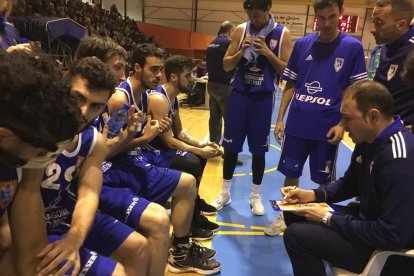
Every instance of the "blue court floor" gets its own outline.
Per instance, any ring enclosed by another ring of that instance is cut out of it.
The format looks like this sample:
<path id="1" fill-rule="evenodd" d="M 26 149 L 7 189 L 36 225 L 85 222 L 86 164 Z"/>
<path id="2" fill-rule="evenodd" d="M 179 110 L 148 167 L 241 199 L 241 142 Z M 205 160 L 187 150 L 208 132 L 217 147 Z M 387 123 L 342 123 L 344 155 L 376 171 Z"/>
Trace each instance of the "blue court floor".
<path id="1" fill-rule="evenodd" d="M 268 200 L 281 198 L 279 190 L 283 185 L 284 176 L 278 172 L 276 167 L 280 156 L 280 149 L 273 136 L 273 127 L 270 131 L 271 143 L 271 148 L 266 157 L 266 171 L 263 181 L 261 191 L 266 212 L 264 216 L 254 216 L 251 212 L 248 202 L 251 189 L 251 157 L 246 144 L 243 151 L 239 156 L 244 162 L 243 166 L 237 167 L 231 190 L 232 203 L 224 208 L 218 213 L 217 221 L 220 225 L 220 230 L 215 236 L 212 242 L 212 248 L 217 250 L 217 259 L 222 263 L 222 270 L 220 275 L 231 276 L 237 276 L 252 275 L 257 276 L 276 275 L 280 276 L 287 275 L 293 275 L 288 256 L 284 247 L 282 236 L 270 237 L 263 235 L 263 228 L 274 220 L 278 213 L 271 208 Z M 351 151 L 345 144 L 341 142 L 338 154 L 337 165 L 337 177 L 342 176 L 349 163 Z M 316 184 L 310 181 L 308 164 L 306 164 L 300 183 L 301 188 L 316 188 Z M 272 122 L 276 121 L 277 108 L 279 104 L 277 100 L 274 112 Z M 216 184 L 221 186 L 221 182 Z"/>

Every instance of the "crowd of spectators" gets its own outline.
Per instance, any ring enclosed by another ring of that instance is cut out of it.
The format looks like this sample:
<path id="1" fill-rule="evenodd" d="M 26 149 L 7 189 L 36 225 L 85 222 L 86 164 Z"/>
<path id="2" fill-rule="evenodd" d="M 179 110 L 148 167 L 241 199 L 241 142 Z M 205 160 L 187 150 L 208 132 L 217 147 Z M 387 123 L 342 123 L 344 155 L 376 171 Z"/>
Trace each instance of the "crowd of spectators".
<path id="1" fill-rule="evenodd" d="M 109 10 L 103 9 L 101 4 L 97 4 L 91 5 L 80 0 L 20 0 L 13 10 L 13 15 L 18 16 L 36 16 L 59 17 L 67 17 L 72 19 L 88 29 L 88 35 L 109 36 L 128 51 L 132 49 L 140 43 L 155 43 L 154 37 L 147 37 L 139 31 L 138 27 L 134 19 L 127 17 L 123 17 L 118 11 L 114 3 Z"/>

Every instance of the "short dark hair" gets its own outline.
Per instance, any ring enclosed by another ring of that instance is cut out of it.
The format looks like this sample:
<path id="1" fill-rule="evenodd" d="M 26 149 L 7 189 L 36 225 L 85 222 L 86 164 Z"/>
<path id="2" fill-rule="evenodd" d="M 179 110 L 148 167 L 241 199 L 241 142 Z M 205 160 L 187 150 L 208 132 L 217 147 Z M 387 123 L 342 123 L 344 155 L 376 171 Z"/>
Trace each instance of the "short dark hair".
<path id="1" fill-rule="evenodd" d="M 71 81 L 74 77 L 79 76 L 87 80 L 87 87 L 92 90 L 98 91 L 99 90 L 109 91 L 110 95 L 114 92 L 117 82 L 116 78 L 111 71 L 108 65 L 102 61 L 95 57 L 87 57 L 80 59 L 76 60 L 70 68 L 68 75 L 68 77 Z"/>
<path id="2" fill-rule="evenodd" d="M 72 138 L 79 130 L 81 113 L 76 101 L 70 96 L 70 87 L 66 82 L 62 80 L 62 72 L 56 63 L 50 57 L 28 54 L 21 51 L 15 51 L 9 54 L 3 51 L 0 54 L 0 126 L 11 129 L 21 140 L 37 148 L 44 148 L 51 151 L 56 150 L 56 143 Z"/>
<path id="3" fill-rule="evenodd" d="M 168 58 L 165 63 L 165 73 L 167 81 L 170 81 L 171 75 L 172 74 L 180 75 L 186 68 L 192 69 L 198 63 L 194 59 L 180 55 L 175 55 Z"/>
<path id="4" fill-rule="evenodd" d="M 325 8 L 330 7 L 337 5 L 339 9 L 339 11 L 341 11 L 343 7 L 343 0 L 314 0 L 313 8 L 316 13 L 316 10 L 320 10 Z"/>
<path id="5" fill-rule="evenodd" d="M 403 69 L 401 76 L 402 80 L 404 81 L 406 85 L 412 88 L 414 88 L 414 47 L 408 54 L 404 62 Z M 412 95 L 413 96 L 414 98 L 414 95 Z"/>
<path id="6" fill-rule="evenodd" d="M 221 25 L 218 32 L 218 35 L 227 33 L 231 31 L 231 30 L 235 28 L 234 22 L 233 24 L 231 21 L 224 21 Z"/>
<path id="7" fill-rule="evenodd" d="M 265 11 L 270 4 L 271 7 L 272 3 L 272 0 L 244 0 L 243 2 L 243 6 L 244 10 L 252 10 L 257 9 Z"/>
<path id="8" fill-rule="evenodd" d="M 81 39 L 76 52 L 76 59 L 95 56 L 103 62 L 107 62 L 108 60 L 116 55 L 122 56 L 125 60 L 127 58 L 127 54 L 124 48 L 122 47 L 113 40 L 111 38 L 107 37 L 90 36 L 85 38 Z"/>
<path id="9" fill-rule="evenodd" d="M 407 21 L 407 26 L 409 26 L 414 15 L 414 6 L 411 0 L 378 0 L 375 5 L 375 6 L 380 7 L 384 7 L 390 5 L 392 8 L 392 12 L 394 19 L 398 20 L 403 19 Z"/>
<path id="10" fill-rule="evenodd" d="M 145 66 L 147 57 L 156 57 L 162 59 L 164 59 L 164 51 L 160 48 L 153 44 L 146 43 L 142 43 L 135 47 L 133 51 L 132 57 L 131 60 L 132 66 L 133 68 L 135 63 L 139 64 L 142 68 Z"/>
<path id="11" fill-rule="evenodd" d="M 387 88 L 383 85 L 375 81 L 369 80 L 361 80 L 349 86 L 344 92 L 343 98 L 350 97 L 355 100 L 358 108 L 364 115 L 371 109 L 374 108 L 378 109 L 383 116 L 390 119 L 393 115 L 393 98 Z"/>

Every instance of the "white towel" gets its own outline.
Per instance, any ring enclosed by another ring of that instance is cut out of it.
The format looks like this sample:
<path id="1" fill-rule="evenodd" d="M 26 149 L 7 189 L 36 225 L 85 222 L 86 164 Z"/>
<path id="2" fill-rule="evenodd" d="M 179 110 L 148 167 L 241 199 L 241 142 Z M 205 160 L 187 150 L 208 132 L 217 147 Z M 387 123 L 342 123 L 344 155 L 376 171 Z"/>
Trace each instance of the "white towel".
<path id="1" fill-rule="evenodd" d="M 257 33 L 253 30 L 251 28 L 251 22 L 249 21 L 247 22 L 246 29 L 246 35 L 250 35 L 252 39 L 252 42 L 256 39 L 261 38 L 259 37 L 264 36 L 266 37 L 274 28 L 276 24 L 273 15 L 269 13 L 269 20 L 267 24 L 258 32 Z M 255 51 L 254 50 L 253 42 L 250 47 L 246 48 L 243 55 L 246 59 L 248 63 L 256 60 L 259 54 Z"/>

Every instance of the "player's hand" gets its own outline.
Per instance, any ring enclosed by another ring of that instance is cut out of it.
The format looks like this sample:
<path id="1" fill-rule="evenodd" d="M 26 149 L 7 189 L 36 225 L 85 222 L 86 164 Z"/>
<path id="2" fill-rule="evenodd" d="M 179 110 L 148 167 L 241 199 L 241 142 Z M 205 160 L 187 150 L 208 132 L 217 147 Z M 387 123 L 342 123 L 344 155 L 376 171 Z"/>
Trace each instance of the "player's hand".
<path id="1" fill-rule="evenodd" d="M 148 114 L 147 118 L 147 122 L 143 131 L 143 136 L 145 136 L 148 140 L 149 141 L 153 140 L 156 136 L 158 136 L 161 132 L 158 120 L 152 120 L 152 116 Z"/>
<path id="2" fill-rule="evenodd" d="M 72 276 L 76 276 L 80 268 L 80 261 L 79 250 L 80 246 L 77 241 L 72 241 L 67 235 L 63 239 L 49 244 L 36 256 L 41 259 L 41 260 L 37 268 L 38 275 L 49 275 L 56 270 L 57 272 L 52 274 L 56 276 L 63 275 L 71 268 L 73 269 L 71 275 Z M 59 267 L 62 263 L 63 267 Z"/>
<path id="3" fill-rule="evenodd" d="M 311 202 L 316 200 L 314 193 L 312 190 L 306 190 L 298 188 L 295 186 L 286 186 L 288 187 L 283 187 L 280 189 L 283 199 L 284 202 L 292 204 L 299 203 L 304 203 Z"/>
<path id="4" fill-rule="evenodd" d="M 268 47 L 265 41 L 265 37 L 264 36 L 260 36 L 262 37 L 253 40 L 252 44 L 254 47 L 254 51 L 267 57 L 268 56 L 273 52 L 268 48 Z"/>
<path id="5" fill-rule="evenodd" d="M 241 46 L 241 51 L 244 52 L 245 50 L 246 49 L 252 45 L 252 39 L 250 35 L 248 33 L 243 40 Z"/>
<path id="6" fill-rule="evenodd" d="M 144 121 L 143 116 L 144 116 L 142 112 L 141 111 L 137 112 L 136 113 L 136 108 L 133 104 L 128 111 L 128 120 L 127 124 L 126 131 L 124 134 L 125 136 L 130 138 L 134 137 L 137 132 L 140 131 L 141 126 Z"/>
<path id="7" fill-rule="evenodd" d="M 274 135 L 276 140 L 279 145 L 281 145 L 284 139 L 285 135 L 285 131 L 283 122 L 277 122 L 274 131 Z"/>
<path id="8" fill-rule="evenodd" d="M 172 121 L 172 119 L 166 114 L 163 119 L 160 120 L 159 123 L 160 132 L 163 133 L 171 129 Z"/>
<path id="9" fill-rule="evenodd" d="M 328 143 L 335 145 L 339 143 L 342 139 L 344 134 L 344 130 L 343 126 L 339 123 L 330 129 L 326 135 L 328 139 Z"/>
<path id="10" fill-rule="evenodd" d="M 107 155 L 110 153 L 119 145 L 123 138 L 124 133 L 122 132 L 124 131 L 120 131 L 117 135 L 110 139 L 107 138 L 107 136 L 109 132 L 109 128 L 106 122 L 103 128 L 102 134 L 105 139 L 105 142 L 107 151 Z"/>
<path id="11" fill-rule="evenodd" d="M 294 212 L 296 214 L 304 217 L 309 221 L 319 223 L 323 220 L 322 219 L 326 213 L 326 209 L 321 206 L 321 205 L 313 203 L 309 203 L 307 204 L 299 205 Z"/>
<path id="12" fill-rule="evenodd" d="M 31 53 L 32 51 L 32 47 L 30 43 L 21 43 L 23 44 L 18 44 L 14 46 L 11 46 L 6 49 L 6 52 L 10 53 L 16 51 L 23 51 L 27 53 Z"/>
<path id="13" fill-rule="evenodd" d="M 217 148 L 214 146 L 207 145 L 206 147 L 200 148 L 198 154 L 202 157 L 207 159 L 210 158 L 215 157 L 217 153 L 218 148 Z"/>

